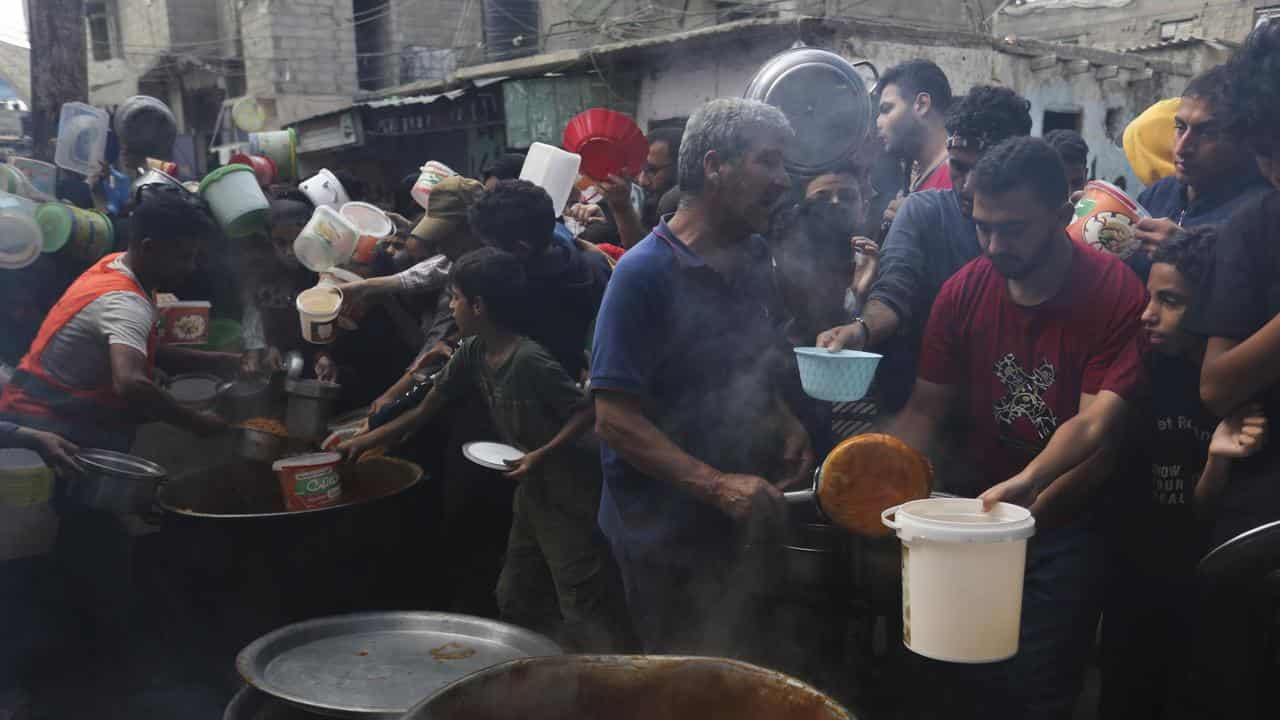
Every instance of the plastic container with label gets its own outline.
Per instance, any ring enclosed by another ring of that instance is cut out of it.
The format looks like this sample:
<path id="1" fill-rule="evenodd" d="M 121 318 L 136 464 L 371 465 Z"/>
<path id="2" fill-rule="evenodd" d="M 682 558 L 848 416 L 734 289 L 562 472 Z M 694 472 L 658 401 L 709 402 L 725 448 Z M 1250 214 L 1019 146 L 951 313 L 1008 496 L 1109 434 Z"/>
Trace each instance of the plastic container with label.
<path id="1" fill-rule="evenodd" d="M 208 342 L 209 338 L 211 304 L 206 301 L 178 301 L 156 305 L 160 321 L 159 340 L 162 345 L 202 345 Z"/>
<path id="2" fill-rule="evenodd" d="M 332 506 L 341 501 L 342 487 L 338 466 L 342 458 L 341 454 L 329 452 L 298 456 L 276 461 L 272 466 L 279 480 L 286 509 L 291 511 L 308 510 Z"/>
<path id="3" fill-rule="evenodd" d="M 433 160 L 426 163 L 420 168 L 420 175 L 411 190 L 411 197 L 425 210 L 428 206 L 429 196 L 432 190 L 441 180 L 459 174 L 442 163 Z"/>
<path id="4" fill-rule="evenodd" d="M 114 228 L 107 215 L 95 210 L 86 210 L 64 203 L 52 202 L 39 205 L 35 217 L 42 234 L 43 251 L 47 253 L 65 252 L 80 262 L 92 263 L 112 250 L 114 242 Z"/>
<path id="5" fill-rule="evenodd" d="M 580 156 L 550 145 L 536 142 L 530 146 L 519 179 L 529 181 L 543 188 L 550 195 L 556 215 L 563 214 L 572 189 L 578 177 L 581 160 Z"/>
<path id="6" fill-rule="evenodd" d="M 252 168 L 245 165 L 231 164 L 215 170 L 207 175 L 200 183 L 200 193 L 209 205 L 214 217 L 229 237 L 245 237 L 265 229 L 269 210 L 269 203 L 260 186 Z"/>
<path id="7" fill-rule="evenodd" d="M 333 287 L 318 285 L 299 294 L 296 300 L 296 307 L 299 313 L 303 338 L 312 344 L 329 344 L 336 338 L 337 320 L 342 310 L 343 296 L 341 291 Z"/>
<path id="8" fill-rule="evenodd" d="M 104 110 L 80 102 L 69 102 L 62 105 L 55 151 L 55 165 L 86 176 L 100 173 L 108 136 L 109 116 Z"/>
<path id="9" fill-rule="evenodd" d="M 307 224 L 295 239 L 293 244 L 294 254 L 302 265 L 315 272 L 323 272 L 346 262 L 351 258 L 358 240 L 358 231 L 348 220 L 335 210 L 325 205 L 316 208 Z"/>

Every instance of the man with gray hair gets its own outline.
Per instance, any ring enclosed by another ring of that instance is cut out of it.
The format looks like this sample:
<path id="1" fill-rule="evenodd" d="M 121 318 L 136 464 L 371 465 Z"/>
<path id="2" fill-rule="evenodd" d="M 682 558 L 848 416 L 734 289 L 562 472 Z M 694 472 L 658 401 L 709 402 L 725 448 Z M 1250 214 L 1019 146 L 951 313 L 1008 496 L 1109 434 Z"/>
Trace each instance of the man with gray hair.
<path id="1" fill-rule="evenodd" d="M 740 99 L 719 99 L 702 106 L 690 117 L 679 156 L 679 185 L 683 195 L 678 211 L 624 256 L 615 269 L 599 312 L 593 347 L 591 378 L 605 481 L 598 517 L 624 575 L 632 617 L 647 651 L 752 656 L 755 649 L 740 642 L 759 633 L 739 631 L 756 616 L 752 588 L 769 581 L 766 573 L 742 560 L 741 548 L 758 543 L 761 533 L 777 527 L 785 509 L 779 488 L 798 483 L 812 470 L 813 455 L 808 436 L 790 406 L 786 389 L 798 384 L 789 349 L 780 331 L 781 304 L 771 276 L 769 251 L 759 234 L 767 229 L 770 212 L 789 187 L 782 152 L 793 133 L 783 113 L 766 104 Z"/>

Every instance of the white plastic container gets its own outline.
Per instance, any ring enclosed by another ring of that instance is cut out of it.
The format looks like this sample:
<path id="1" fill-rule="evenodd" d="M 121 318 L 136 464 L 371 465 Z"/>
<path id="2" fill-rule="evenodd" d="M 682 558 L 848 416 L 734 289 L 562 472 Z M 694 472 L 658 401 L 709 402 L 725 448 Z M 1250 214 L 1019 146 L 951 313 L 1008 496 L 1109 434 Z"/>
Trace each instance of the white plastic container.
<path id="1" fill-rule="evenodd" d="M 297 134 L 293 127 L 285 130 L 260 132 L 249 132 L 249 154 L 267 156 L 275 162 L 279 179 L 296 179 L 298 175 L 297 162 Z"/>
<path id="2" fill-rule="evenodd" d="M 423 209 L 427 209 L 429 195 L 434 187 L 445 178 L 457 175 L 456 171 L 437 161 L 429 161 L 420 168 L 420 175 L 411 190 L 411 196 Z"/>
<path id="3" fill-rule="evenodd" d="M 317 207 L 329 207 L 336 210 L 349 202 L 349 197 L 343 186 L 333 173 L 327 169 L 321 169 L 316 175 L 300 183 L 298 187 L 312 202 Z"/>
<path id="4" fill-rule="evenodd" d="M 984 513 L 979 499 L 933 497 L 890 508 L 881 513 L 884 524 L 897 532 L 902 545 L 904 644 L 915 653 L 937 660 L 961 663 L 983 663 L 1001 661 L 1016 655 L 1018 648 L 1027 539 L 1034 534 L 1034 519 L 1027 509 L 1003 502 Z"/>
<path id="5" fill-rule="evenodd" d="M 88 176 L 100 172 L 108 135 L 109 117 L 104 110 L 80 102 L 71 102 L 62 104 L 55 153 L 55 165 Z"/>
<path id="6" fill-rule="evenodd" d="M 377 239 L 385 238 L 394 231 L 394 225 L 389 217 L 379 208 L 369 203 L 352 201 L 342 205 L 339 212 L 349 223 L 355 227 L 360 236 L 368 236 Z"/>
<path id="7" fill-rule="evenodd" d="M 349 260 L 353 254 L 359 234 L 356 228 L 337 211 L 327 206 L 318 206 L 307 224 L 295 239 L 293 246 L 294 252 L 300 263 L 314 272 L 324 272 Z"/>
<path id="8" fill-rule="evenodd" d="M 332 342 L 336 335 L 337 320 L 342 308 L 343 296 L 340 290 L 330 286 L 318 285 L 299 294 L 296 300 L 296 307 L 299 313 L 304 340 L 316 344 L 327 344 Z"/>
<path id="9" fill-rule="evenodd" d="M 217 169 L 210 173 L 201 181 L 199 189 L 201 195 L 209 205 L 214 217 L 229 237 L 245 237 L 265 228 L 269 207 L 269 203 L 257 181 L 256 175 L 248 165 L 232 164 Z"/>
<path id="10" fill-rule="evenodd" d="M 56 165 L 24 157 L 13 157 L 10 161 L 14 167 L 21 171 L 36 190 L 47 195 L 56 197 Z"/>
<path id="11" fill-rule="evenodd" d="M 565 210 L 571 191 L 577 178 L 581 160 L 580 156 L 550 145 L 535 142 L 530 147 L 520 174 L 520 179 L 531 182 L 543 188 L 551 196 L 553 207 L 558 217 Z"/>
<path id="12" fill-rule="evenodd" d="M 15 270 L 29 266 L 39 258 L 43 245 L 43 233 L 36 219 L 37 204 L 23 197 L 6 193 L 0 193 L 0 270 Z"/>

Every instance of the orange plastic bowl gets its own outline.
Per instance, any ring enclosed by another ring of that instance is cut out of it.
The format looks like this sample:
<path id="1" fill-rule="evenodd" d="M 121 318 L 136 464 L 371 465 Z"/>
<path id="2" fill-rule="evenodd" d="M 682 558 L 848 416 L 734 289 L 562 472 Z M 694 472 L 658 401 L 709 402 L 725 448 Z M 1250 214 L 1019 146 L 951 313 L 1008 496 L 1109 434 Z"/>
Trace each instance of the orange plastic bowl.
<path id="1" fill-rule="evenodd" d="M 565 128 L 562 146 L 568 151 L 582 156 L 580 172 L 596 180 L 606 180 L 612 175 L 634 177 L 639 175 L 647 159 L 648 143 L 644 134 L 632 119 L 627 115 L 603 108 L 594 108 L 585 111 L 572 118 Z"/>

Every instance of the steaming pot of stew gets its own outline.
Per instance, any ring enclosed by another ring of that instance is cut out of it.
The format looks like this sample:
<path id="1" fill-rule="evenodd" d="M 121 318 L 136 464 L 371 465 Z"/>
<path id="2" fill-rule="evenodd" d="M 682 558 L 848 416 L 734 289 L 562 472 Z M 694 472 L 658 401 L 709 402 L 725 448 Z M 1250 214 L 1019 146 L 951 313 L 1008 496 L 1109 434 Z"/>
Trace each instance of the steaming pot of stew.
<path id="1" fill-rule="evenodd" d="M 476 672 L 443 688 L 409 711 L 402 720 L 560 720 L 651 720 L 655 718 L 679 720 L 851 720 L 854 715 L 817 689 L 782 673 L 738 661 L 721 658 L 671 656 L 569 655 L 518 659 Z"/>

